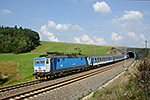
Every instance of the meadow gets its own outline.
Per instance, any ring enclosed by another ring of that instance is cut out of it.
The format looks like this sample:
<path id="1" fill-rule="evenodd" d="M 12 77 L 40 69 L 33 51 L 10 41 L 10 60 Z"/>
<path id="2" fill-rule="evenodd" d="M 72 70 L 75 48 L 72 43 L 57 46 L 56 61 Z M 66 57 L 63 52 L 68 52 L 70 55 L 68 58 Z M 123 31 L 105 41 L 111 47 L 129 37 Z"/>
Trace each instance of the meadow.
<path id="1" fill-rule="evenodd" d="M 81 52 L 82 55 L 87 54 L 94 54 L 94 45 L 81 44 L 69 43 L 55 42 L 41 41 L 39 46 L 35 49 L 30 52 L 26 53 L 17 54 L 7 53 L 9 54 L 4 53 L 0 54 L 0 86 L 5 86 L 28 81 L 35 80 L 35 77 L 31 74 L 34 73 L 33 62 L 34 58 L 39 57 L 39 55 L 45 54 L 48 52 L 60 52 L 67 53 L 68 49 L 68 43 L 69 45 L 69 53 L 79 53 L 73 48 L 80 48 Z M 109 46 L 102 46 L 96 45 L 95 47 L 96 51 L 96 54 L 105 54 L 113 47 Z"/>

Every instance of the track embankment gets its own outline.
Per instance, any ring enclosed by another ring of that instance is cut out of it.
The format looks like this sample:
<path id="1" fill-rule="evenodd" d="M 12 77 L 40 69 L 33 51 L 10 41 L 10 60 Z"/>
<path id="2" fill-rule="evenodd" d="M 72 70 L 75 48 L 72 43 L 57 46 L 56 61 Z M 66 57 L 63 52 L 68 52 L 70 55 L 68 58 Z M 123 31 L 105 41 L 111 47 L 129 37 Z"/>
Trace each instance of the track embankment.
<path id="1" fill-rule="evenodd" d="M 64 100 L 68 99 L 72 99 L 76 98 L 76 99 L 82 95 L 82 93 L 87 94 L 87 91 L 91 88 L 93 89 L 101 85 L 109 79 L 113 77 L 117 74 L 124 70 L 124 68 L 128 66 L 132 63 L 133 59 L 128 59 L 125 65 L 125 61 L 123 61 L 109 65 L 95 69 L 80 73 L 79 73 L 64 77 L 53 80 L 48 81 L 33 85 L 17 89 L 14 89 L 9 91 L 1 92 L 1 99 L 39 99 L 37 100 L 45 99 L 45 100 L 49 99 L 56 100 L 60 100 L 64 99 Z M 17 91 L 18 89 L 18 93 Z"/>

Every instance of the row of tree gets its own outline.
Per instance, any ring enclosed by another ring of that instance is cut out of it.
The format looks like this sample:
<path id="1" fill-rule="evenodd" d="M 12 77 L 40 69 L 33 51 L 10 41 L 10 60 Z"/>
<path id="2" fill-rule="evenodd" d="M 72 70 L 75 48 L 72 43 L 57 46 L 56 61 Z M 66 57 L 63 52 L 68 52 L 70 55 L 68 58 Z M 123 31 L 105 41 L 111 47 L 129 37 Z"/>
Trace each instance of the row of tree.
<path id="1" fill-rule="evenodd" d="M 14 54 L 21 53 L 25 53 L 30 51 L 34 49 L 36 49 L 34 48 L 40 44 L 39 38 L 40 40 L 39 34 L 36 32 L 30 29 L 26 29 L 26 28 L 23 29 L 22 27 L 18 28 L 16 27 L 18 26 L 13 27 L 15 28 L 7 27 L 0 26 L 0 53 L 16 53 Z"/>

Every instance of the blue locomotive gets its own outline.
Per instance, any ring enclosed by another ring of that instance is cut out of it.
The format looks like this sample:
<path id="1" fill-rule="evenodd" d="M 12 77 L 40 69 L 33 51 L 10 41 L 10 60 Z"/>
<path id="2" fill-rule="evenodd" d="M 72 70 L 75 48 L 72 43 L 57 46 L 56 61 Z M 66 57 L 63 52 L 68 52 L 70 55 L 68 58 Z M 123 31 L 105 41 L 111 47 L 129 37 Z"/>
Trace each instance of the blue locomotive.
<path id="1" fill-rule="evenodd" d="M 62 54 L 55 52 L 57 53 L 48 53 L 48 55 L 42 55 L 41 57 L 37 58 L 34 59 L 34 71 L 37 79 L 46 79 L 44 80 L 51 78 L 53 76 L 65 73 L 68 73 L 72 71 L 82 70 L 89 69 L 94 66 L 95 66 L 108 63 L 117 61 L 122 60 L 126 58 L 124 55 L 120 55 L 104 54 L 99 54 L 91 55 L 93 54 L 85 55 L 69 54 Z M 54 54 L 56 55 L 53 55 Z"/>

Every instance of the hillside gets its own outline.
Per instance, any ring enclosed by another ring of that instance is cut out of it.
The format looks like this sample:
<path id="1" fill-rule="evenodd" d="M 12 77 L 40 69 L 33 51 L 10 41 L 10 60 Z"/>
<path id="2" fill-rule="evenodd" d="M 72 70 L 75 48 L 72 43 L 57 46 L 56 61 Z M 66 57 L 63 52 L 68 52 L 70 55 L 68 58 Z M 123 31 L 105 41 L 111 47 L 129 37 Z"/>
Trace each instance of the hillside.
<path id="1" fill-rule="evenodd" d="M 33 60 L 35 57 L 39 57 L 39 55 L 44 54 L 46 54 L 46 52 L 53 52 L 57 51 L 58 52 L 62 52 L 67 53 L 68 48 L 67 47 L 68 43 L 69 45 L 69 53 L 77 53 L 79 52 L 73 49 L 76 48 L 80 48 L 82 52 L 80 53 L 83 54 L 94 54 L 94 45 L 78 44 L 73 43 L 69 43 L 53 42 L 41 41 L 39 46 L 37 47 L 32 51 L 27 53 L 15 54 L 0 54 L 0 86 L 5 86 L 11 84 L 13 84 L 26 81 L 33 80 L 36 78 L 32 76 L 33 70 Z M 96 54 L 106 54 L 111 48 L 112 47 L 106 46 L 96 46 Z"/>

